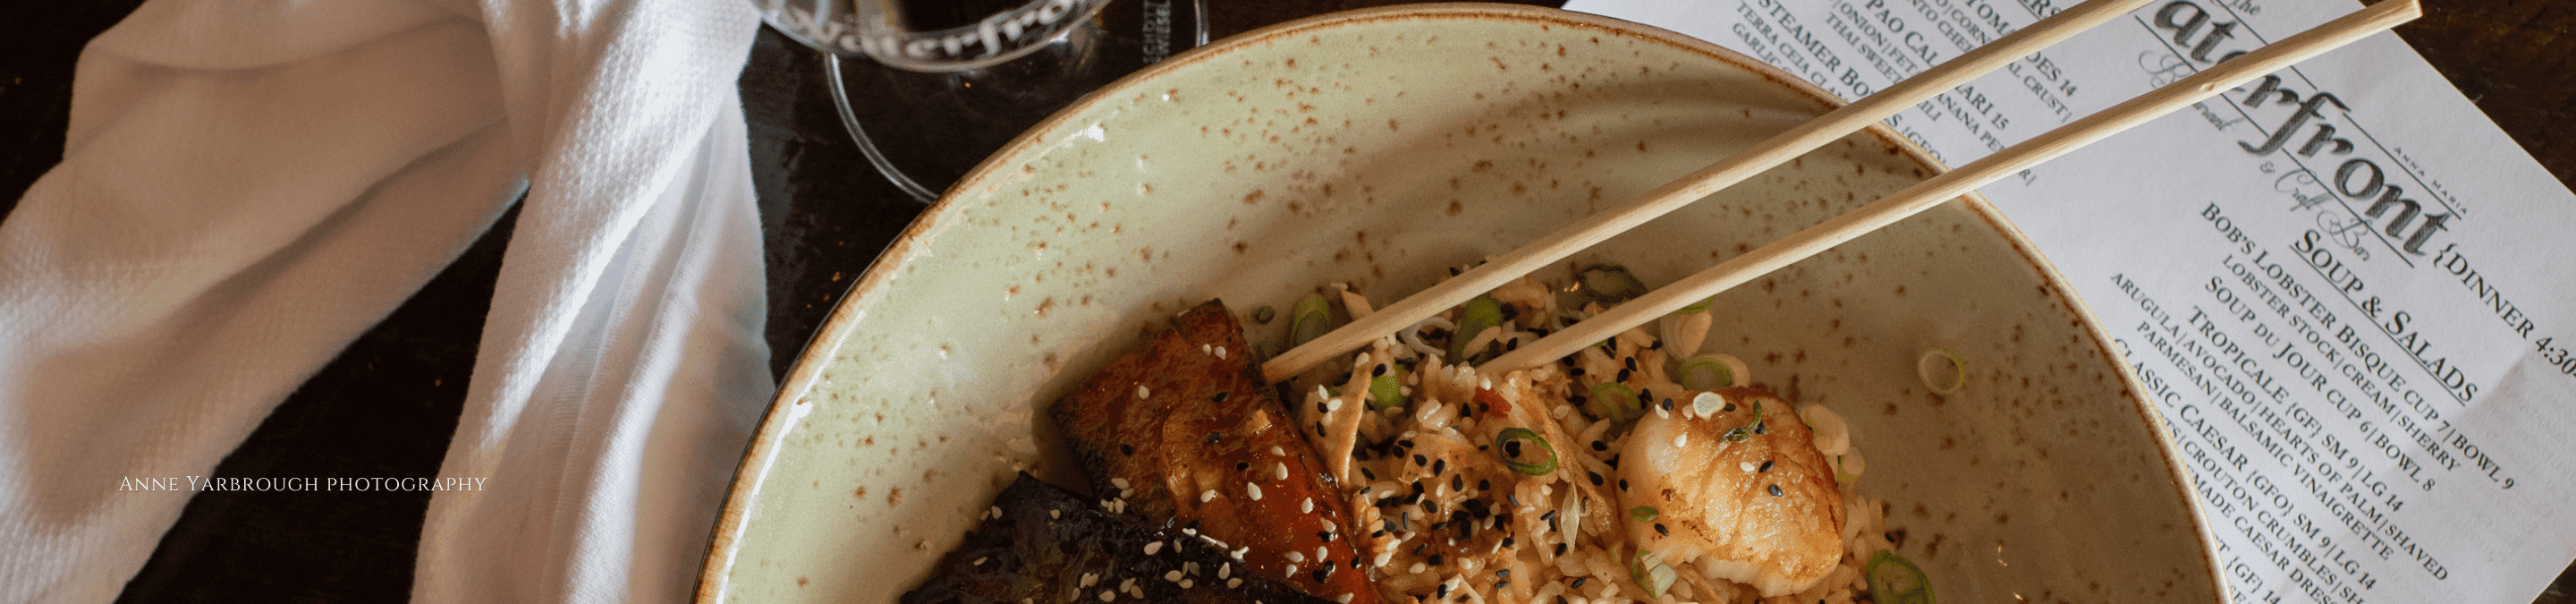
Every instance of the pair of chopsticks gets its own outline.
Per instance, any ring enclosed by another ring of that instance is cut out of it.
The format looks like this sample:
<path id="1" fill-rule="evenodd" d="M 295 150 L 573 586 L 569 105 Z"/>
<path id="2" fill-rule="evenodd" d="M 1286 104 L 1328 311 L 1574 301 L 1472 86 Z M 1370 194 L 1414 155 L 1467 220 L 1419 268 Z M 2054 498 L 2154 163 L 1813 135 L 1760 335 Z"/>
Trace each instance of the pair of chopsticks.
<path id="1" fill-rule="evenodd" d="M 1494 359 L 1478 369 L 1491 372 L 1530 367 L 1555 359 L 1942 203 L 1987 184 L 2277 70 L 2420 17 L 2417 0 L 2388 0 L 2261 48 L 1987 156 L 1624 303 Z M 2031 53 L 2139 8 L 2152 0 L 2091 0 L 1773 137 L 1731 157 L 1650 191 L 1627 206 L 1589 217 L 1455 277 L 1371 313 L 1262 364 L 1265 379 L 1276 382 L 1348 352 L 1607 239 L 1850 134 Z"/>

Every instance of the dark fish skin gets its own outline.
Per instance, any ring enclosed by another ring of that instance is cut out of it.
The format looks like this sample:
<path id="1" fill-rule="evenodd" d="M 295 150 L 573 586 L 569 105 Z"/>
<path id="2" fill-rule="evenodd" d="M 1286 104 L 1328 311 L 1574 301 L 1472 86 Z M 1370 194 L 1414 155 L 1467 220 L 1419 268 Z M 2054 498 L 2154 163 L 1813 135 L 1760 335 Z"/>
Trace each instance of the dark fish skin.
<path id="1" fill-rule="evenodd" d="M 1290 583 L 1327 598 L 1351 597 L 1350 604 L 1375 604 L 1379 597 L 1353 543 L 1340 529 L 1364 533 L 1292 415 L 1263 380 L 1236 319 L 1221 302 L 1211 300 L 1179 314 L 1173 330 L 1156 335 L 1092 375 L 1047 410 L 1070 442 L 1101 499 L 1120 499 L 1121 516 L 1154 526 L 1188 526 L 1231 547 L 1248 548 L 1243 559 L 1261 575 L 1287 578 Z"/>
<path id="2" fill-rule="evenodd" d="M 933 577 L 900 598 L 902 604 L 1100 604 L 1106 602 L 1177 602 L 1193 604 L 1332 604 L 1272 578 L 1253 575 L 1224 549 L 1204 539 L 1175 530 L 1142 527 L 1110 516 L 1095 502 L 1023 473 L 993 501 L 1001 515 L 989 515 L 940 561 Z M 1172 571 L 1181 571 L 1190 588 L 1166 577 Z M 1097 576 L 1093 584 L 1084 588 L 1080 580 L 1087 572 Z M 1152 554 L 1145 553 L 1149 543 L 1162 543 Z M 1220 568 L 1227 568 L 1227 578 L 1218 578 Z M 1123 590 L 1132 578 L 1134 591 Z M 1104 592 L 1115 594 L 1103 601 Z"/>

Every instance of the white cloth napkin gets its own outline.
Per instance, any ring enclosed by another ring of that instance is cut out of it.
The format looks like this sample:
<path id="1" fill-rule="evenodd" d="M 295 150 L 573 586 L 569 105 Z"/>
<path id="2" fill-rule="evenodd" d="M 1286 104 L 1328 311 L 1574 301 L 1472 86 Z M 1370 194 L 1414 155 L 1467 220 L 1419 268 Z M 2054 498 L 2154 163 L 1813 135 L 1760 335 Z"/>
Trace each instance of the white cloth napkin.
<path id="1" fill-rule="evenodd" d="M 759 229 L 735 84 L 759 21 L 743 0 L 153 0 L 87 46 L 78 68 L 64 161 L 30 188 L 0 233 L 0 602 L 105 602 L 117 596 L 179 514 L 194 486 L 299 384 L 457 257 L 524 190 L 527 196 L 501 270 L 464 410 L 440 477 L 483 480 L 479 491 L 434 492 L 420 549 L 413 599 L 423 602 L 685 601 L 732 470 L 769 395 Z"/>

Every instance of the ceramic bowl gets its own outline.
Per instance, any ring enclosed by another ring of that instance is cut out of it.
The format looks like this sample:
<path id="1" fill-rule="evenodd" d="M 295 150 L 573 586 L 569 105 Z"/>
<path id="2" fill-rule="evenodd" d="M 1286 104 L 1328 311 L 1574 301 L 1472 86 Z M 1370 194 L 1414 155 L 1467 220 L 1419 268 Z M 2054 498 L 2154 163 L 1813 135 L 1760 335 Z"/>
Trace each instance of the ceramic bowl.
<path id="1" fill-rule="evenodd" d="M 1078 485 L 1040 409 L 1175 312 L 1214 296 L 1241 310 L 1288 303 L 1323 283 L 1348 282 L 1383 304 L 1431 284 L 1451 267 L 1496 254 L 1709 163 L 1837 105 L 1829 95 L 1747 58 L 1668 31 L 1576 13 L 1520 7 L 1432 5 L 1325 16 L 1261 30 L 1177 57 L 1115 84 L 1038 127 L 987 162 L 923 215 L 856 285 L 782 387 L 736 479 L 701 578 L 700 601 L 891 603 L 958 540 L 1016 469 Z M 1870 462 L 1861 490 L 1890 502 L 1907 554 L 1927 570 L 1942 601 L 2220 601 L 2215 565 L 2169 441 L 2100 330 L 2051 267 L 1985 201 L 1969 196 L 1723 294 L 1708 349 L 1744 358 L 1758 380 L 1848 417 Z M 1585 252 L 1571 262 L 1622 262 L 1651 284 L 1669 281 L 1900 189 L 1942 169 L 1888 131 L 1860 133 Z M 1935 395 L 1916 374 L 1917 356 L 1934 347 L 1957 351 L 1971 376 L 1959 392 Z"/>

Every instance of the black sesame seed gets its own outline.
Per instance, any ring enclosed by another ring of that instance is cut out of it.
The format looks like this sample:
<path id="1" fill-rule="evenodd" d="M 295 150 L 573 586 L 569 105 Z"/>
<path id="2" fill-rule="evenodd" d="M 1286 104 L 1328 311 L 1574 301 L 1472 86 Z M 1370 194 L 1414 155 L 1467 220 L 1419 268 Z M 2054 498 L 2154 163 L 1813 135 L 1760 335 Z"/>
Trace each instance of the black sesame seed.
<path id="1" fill-rule="evenodd" d="M 1611 468 L 1616 469 L 1619 467 L 1621 458 L 1625 453 L 1620 454 L 1615 454 L 1609 459 L 1605 460 L 1605 464 Z"/>
<path id="2" fill-rule="evenodd" d="M 1522 441 L 1516 439 L 1504 442 L 1504 449 L 1507 455 L 1514 458 L 1518 458 L 1521 454 L 1521 445 Z"/>
<path id="3" fill-rule="evenodd" d="M 1491 488 L 1491 484 L 1489 480 L 1484 479 L 1480 479 L 1477 485 L 1477 490 L 1481 491 L 1490 490 Z"/>
<path id="4" fill-rule="evenodd" d="M 1412 459 L 1418 467 L 1427 466 L 1429 462 L 1428 458 L 1420 454 L 1412 454 Z"/>
<path id="5" fill-rule="evenodd" d="M 1218 391 L 1213 396 L 1213 401 L 1222 402 L 1228 399 L 1231 393 L 1227 391 Z"/>
<path id="6" fill-rule="evenodd" d="M 1326 582 L 1334 569 L 1334 566 L 1328 565 L 1312 571 L 1312 575 L 1315 581 L 1319 583 Z"/>
<path id="7" fill-rule="evenodd" d="M 1766 472 L 1773 468 L 1775 464 L 1775 462 L 1771 460 L 1765 460 L 1759 467 L 1757 471 L 1760 472 Z"/>
<path id="8" fill-rule="evenodd" d="M 1506 502 L 1510 504 L 1511 506 L 1516 508 L 1522 505 L 1517 499 L 1516 494 L 1506 493 Z"/>
<path id="9" fill-rule="evenodd" d="M 1631 379 L 1634 370 L 1631 368 L 1622 368 L 1617 375 L 1616 381 L 1623 382 L 1629 381 Z"/>
<path id="10" fill-rule="evenodd" d="M 1372 532 L 1370 536 L 1372 539 L 1385 537 L 1387 531 L 1382 528 Z"/>
<path id="11" fill-rule="evenodd" d="M 1586 471 L 1592 484 L 1596 486 L 1602 486 L 1605 481 L 1603 477 L 1596 472 L 1592 472 Z"/>
<path id="12" fill-rule="evenodd" d="M 1588 577 L 1577 577 L 1573 582 L 1569 584 L 1569 588 L 1579 589 L 1588 582 Z"/>
<path id="13" fill-rule="evenodd" d="M 1452 475 L 1451 488 L 1452 491 L 1464 491 L 1463 475 Z"/>
<path id="14" fill-rule="evenodd" d="M 1328 543 L 1334 540 L 1335 534 L 1328 531 L 1318 531 L 1318 535 L 1320 540 Z"/>
<path id="15" fill-rule="evenodd" d="M 1557 512 L 1552 510 L 1545 513 L 1540 517 L 1541 523 L 1553 523 L 1557 516 Z"/>
<path id="16" fill-rule="evenodd" d="M 1238 462 L 1235 468 L 1239 471 L 1246 471 L 1250 468 L 1250 464 L 1247 462 Z"/>
<path id="17" fill-rule="evenodd" d="M 1671 535 L 1668 529 L 1663 523 L 1656 523 L 1652 526 L 1660 535 L 1667 536 Z"/>
<path id="18" fill-rule="evenodd" d="M 1132 456 L 1134 453 L 1134 449 L 1132 445 L 1124 443 L 1120 443 L 1119 447 L 1122 455 Z"/>
<path id="19" fill-rule="evenodd" d="M 1428 557 L 1427 562 L 1433 566 L 1440 566 L 1443 562 L 1443 557 L 1439 554 L 1434 554 Z"/>
<path id="20" fill-rule="evenodd" d="M 1555 544 L 1554 555 L 1559 556 L 1563 556 L 1567 552 L 1569 548 L 1568 544 L 1563 543 Z"/>
<path id="21" fill-rule="evenodd" d="M 1324 401 L 1319 401 L 1314 404 L 1318 414 L 1325 414 L 1330 412 L 1326 402 Z"/>
<path id="22" fill-rule="evenodd" d="M 1396 441 L 1396 444 L 1404 448 L 1409 449 L 1414 447 L 1415 443 L 1409 439 L 1403 439 Z"/>
<path id="23" fill-rule="evenodd" d="M 1607 347 L 1615 350 L 1618 346 L 1618 339 L 1614 336 L 1612 337 L 1605 338 L 1604 343 Z"/>
<path id="24" fill-rule="evenodd" d="M 1388 366 L 1384 364 L 1376 364 L 1372 370 L 1372 376 L 1384 376 L 1388 371 Z"/>
<path id="25" fill-rule="evenodd" d="M 1669 397 L 1667 397 L 1662 399 L 1661 404 L 1662 409 L 1668 412 L 1673 411 L 1675 406 L 1675 400 Z"/>
<path id="26" fill-rule="evenodd" d="M 1206 443 L 1210 444 L 1214 444 L 1219 442 L 1221 438 L 1221 432 L 1211 432 L 1205 439 Z"/>
<path id="27" fill-rule="evenodd" d="M 1663 346 L 1664 343 L 1659 340 L 1650 344 L 1648 348 L 1651 350 L 1660 350 Z"/>
<path id="28" fill-rule="evenodd" d="M 1569 376 L 1576 377 L 1584 376 L 1584 369 L 1578 366 L 1570 368 L 1568 371 Z"/>
<path id="29" fill-rule="evenodd" d="M 1722 411 L 1727 412 L 1731 412 L 1736 410 L 1736 406 L 1731 402 L 1726 404 L 1722 407 Z"/>
<path id="30" fill-rule="evenodd" d="M 1445 582 L 1437 587 L 1435 598 L 1446 598 L 1450 590 L 1449 586 Z"/>
<path id="31" fill-rule="evenodd" d="M 1769 494 L 1775 497 L 1779 497 L 1784 496 L 1784 493 L 1778 484 L 1773 484 L 1768 487 Z"/>
<path id="32" fill-rule="evenodd" d="M 1501 547 L 1508 549 L 1514 547 L 1516 543 L 1516 539 L 1509 537 L 1505 537 L 1500 541 Z"/>
<path id="33" fill-rule="evenodd" d="M 1633 371 L 1637 369 L 1637 363 L 1634 356 L 1623 358 L 1624 367 L 1628 370 Z"/>
<path id="34" fill-rule="evenodd" d="M 1348 562 L 1349 567 L 1354 569 L 1361 568 L 1360 560 L 1356 556 Z"/>
<path id="35" fill-rule="evenodd" d="M 1445 457 L 1444 459 L 1435 460 L 1430 467 L 1431 473 L 1435 476 L 1440 475 L 1445 473 L 1446 463 Z"/>
<path id="36" fill-rule="evenodd" d="M 1754 425 L 1754 433 L 1758 435 L 1767 433 L 1767 422 L 1761 422 L 1757 421 Z"/>
<path id="37" fill-rule="evenodd" d="M 1622 491 L 1628 491 L 1630 487 L 1627 479 L 1621 478 L 1618 483 L 1618 488 Z"/>
<path id="38" fill-rule="evenodd" d="M 1594 440 L 1591 444 L 1592 449 L 1596 451 L 1606 451 L 1607 449 L 1606 441 L 1600 440 Z"/>
<path id="39" fill-rule="evenodd" d="M 1364 467 L 1361 468 L 1361 472 L 1365 478 L 1371 481 L 1375 481 L 1377 478 L 1370 469 Z"/>
<path id="40" fill-rule="evenodd" d="M 1494 590 L 1501 590 L 1507 587 L 1511 583 L 1507 579 L 1502 581 L 1497 581 L 1494 585 Z"/>

